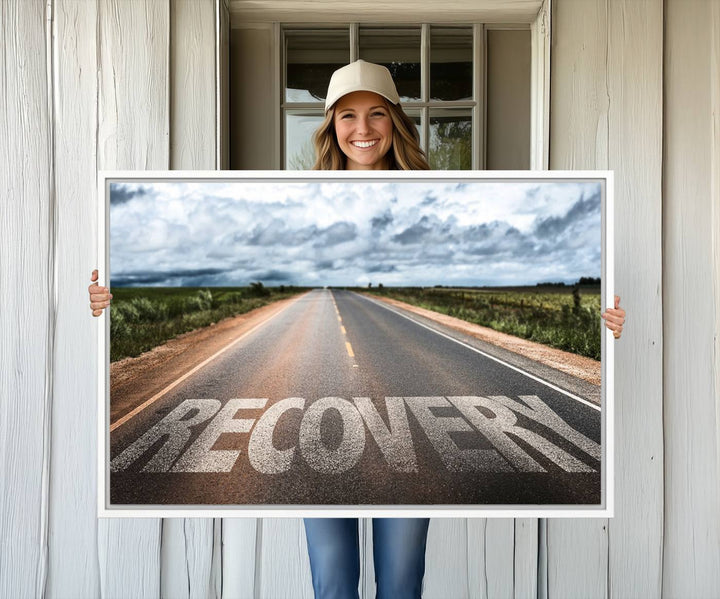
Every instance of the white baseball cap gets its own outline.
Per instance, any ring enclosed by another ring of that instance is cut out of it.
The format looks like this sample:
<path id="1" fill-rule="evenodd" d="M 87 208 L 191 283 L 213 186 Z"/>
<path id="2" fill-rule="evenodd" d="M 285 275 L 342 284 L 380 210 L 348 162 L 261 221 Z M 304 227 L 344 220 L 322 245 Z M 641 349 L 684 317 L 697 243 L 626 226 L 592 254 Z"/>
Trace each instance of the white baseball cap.
<path id="1" fill-rule="evenodd" d="M 370 63 L 360 59 L 336 70 L 332 75 L 328 88 L 325 104 L 325 113 L 329 110 L 336 101 L 346 94 L 356 91 L 370 91 L 381 95 L 393 104 L 397 104 L 400 99 L 394 82 L 388 69 L 381 65 Z"/>

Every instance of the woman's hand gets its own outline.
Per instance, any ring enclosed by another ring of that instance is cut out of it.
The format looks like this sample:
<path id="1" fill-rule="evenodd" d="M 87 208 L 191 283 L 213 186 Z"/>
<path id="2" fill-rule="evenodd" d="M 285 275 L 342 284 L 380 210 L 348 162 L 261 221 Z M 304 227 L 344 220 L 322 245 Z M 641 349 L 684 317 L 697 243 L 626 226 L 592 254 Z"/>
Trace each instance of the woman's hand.
<path id="1" fill-rule="evenodd" d="M 609 329 L 613 331 L 613 334 L 616 339 L 620 338 L 625 320 L 625 311 L 619 307 L 620 297 L 616 295 L 614 297 L 614 309 L 608 309 L 600 316 L 606 321 L 605 324 Z"/>
<path id="2" fill-rule="evenodd" d="M 88 288 L 90 299 L 90 308 L 91 306 L 93 316 L 98 316 L 102 314 L 103 309 L 107 307 L 110 303 L 110 299 L 113 295 L 109 293 L 109 289 L 105 287 L 100 287 L 97 283 L 93 283 Z M 97 281 L 98 275 L 98 270 L 96 269 L 92 272 L 91 281 Z"/>

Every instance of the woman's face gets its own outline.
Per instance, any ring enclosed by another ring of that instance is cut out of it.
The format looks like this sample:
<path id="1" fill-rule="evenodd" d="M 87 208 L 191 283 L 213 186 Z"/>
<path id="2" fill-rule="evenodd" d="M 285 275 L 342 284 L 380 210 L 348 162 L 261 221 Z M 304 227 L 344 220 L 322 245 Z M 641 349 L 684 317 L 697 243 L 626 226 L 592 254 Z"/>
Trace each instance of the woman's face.
<path id="1" fill-rule="evenodd" d="M 386 170 L 389 162 L 386 156 L 392 145 L 392 137 L 393 125 L 386 102 L 382 96 L 368 91 L 357 91 L 348 94 L 339 99 L 335 106 L 334 127 L 340 148 L 347 158 L 346 170 Z"/>

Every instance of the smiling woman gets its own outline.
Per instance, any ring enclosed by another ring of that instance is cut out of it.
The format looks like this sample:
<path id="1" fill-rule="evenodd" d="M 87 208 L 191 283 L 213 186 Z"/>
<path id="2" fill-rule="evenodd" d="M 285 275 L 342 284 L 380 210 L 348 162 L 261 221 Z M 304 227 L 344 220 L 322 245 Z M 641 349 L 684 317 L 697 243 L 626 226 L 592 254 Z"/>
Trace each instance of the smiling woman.
<path id="1" fill-rule="evenodd" d="M 316 155 L 315 170 L 429 170 L 429 165 L 419 143 L 419 136 L 414 123 L 400 106 L 400 98 L 389 70 L 381 65 L 358 60 L 335 71 L 330 79 L 325 102 L 325 119 L 313 136 Z M 407 519 L 375 518 L 373 522 L 374 562 L 378 597 L 420 598 L 425 567 L 425 553 L 429 518 L 411 518 Z M 315 598 L 357 598 L 360 568 L 357 519 L 304 518 Z"/>
<path id="2" fill-rule="evenodd" d="M 341 98 L 335 107 L 333 119 L 337 140 L 341 150 L 346 156 L 346 170 L 388 170 L 387 154 L 392 144 L 392 131 L 393 127 L 385 101 L 377 94 L 367 91 L 356 91 Z"/>
<path id="3" fill-rule="evenodd" d="M 335 71 L 331 79 L 325 104 L 325 119 L 313 136 L 316 154 L 315 170 L 429 170 L 429 165 L 419 143 L 419 136 L 413 120 L 403 111 L 395 85 L 388 69 L 380 65 L 359 60 Z"/>

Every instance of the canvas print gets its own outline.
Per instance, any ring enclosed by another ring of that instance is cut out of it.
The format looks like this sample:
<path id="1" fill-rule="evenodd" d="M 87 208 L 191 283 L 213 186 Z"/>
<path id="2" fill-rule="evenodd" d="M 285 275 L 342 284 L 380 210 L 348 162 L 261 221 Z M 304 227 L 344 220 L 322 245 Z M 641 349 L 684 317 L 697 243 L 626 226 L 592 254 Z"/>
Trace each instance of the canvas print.
<path id="1" fill-rule="evenodd" d="M 492 179 L 476 177 L 282 178 L 273 177 L 199 178 L 110 178 L 105 179 L 109 278 L 113 299 L 109 312 L 104 464 L 107 507 L 171 507 L 375 506 L 552 507 L 598 508 L 604 505 L 607 476 L 602 310 L 605 180 L 601 178 Z"/>

